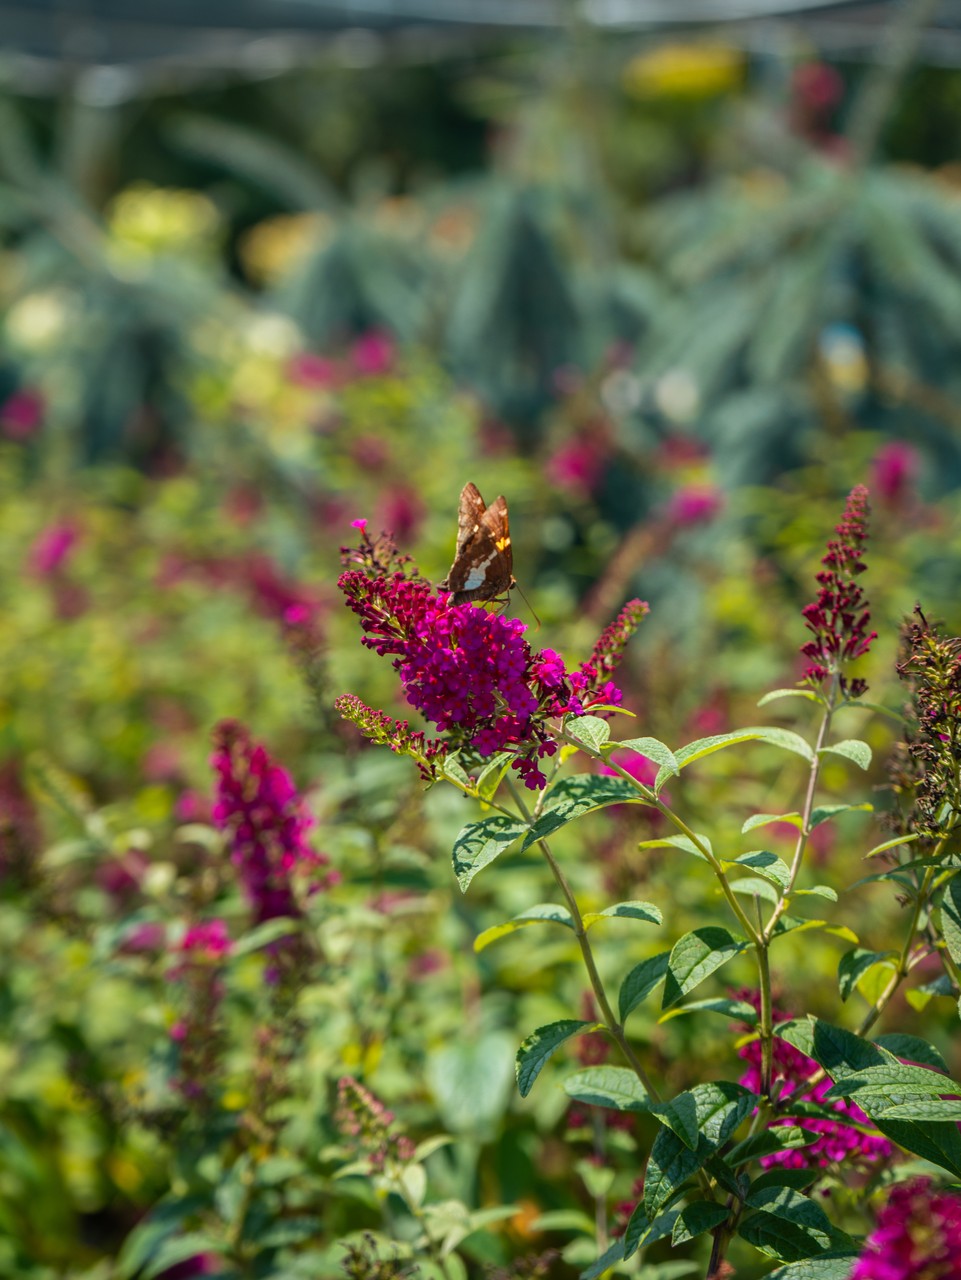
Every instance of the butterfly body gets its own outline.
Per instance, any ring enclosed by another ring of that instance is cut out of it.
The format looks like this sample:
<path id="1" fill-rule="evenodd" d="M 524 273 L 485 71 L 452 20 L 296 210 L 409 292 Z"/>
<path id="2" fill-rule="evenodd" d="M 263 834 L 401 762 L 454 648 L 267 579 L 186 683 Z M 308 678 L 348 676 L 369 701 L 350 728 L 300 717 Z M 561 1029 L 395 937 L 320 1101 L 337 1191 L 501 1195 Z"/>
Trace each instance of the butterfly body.
<path id="1" fill-rule="evenodd" d="M 505 598 L 515 583 L 512 571 L 512 553 L 507 506 L 504 496 L 499 496 L 490 506 L 486 506 L 478 489 L 472 482 L 464 486 L 459 499 L 457 545 L 453 564 L 440 588 L 452 592 L 449 603 L 453 606 L 476 600 L 485 601 Z"/>

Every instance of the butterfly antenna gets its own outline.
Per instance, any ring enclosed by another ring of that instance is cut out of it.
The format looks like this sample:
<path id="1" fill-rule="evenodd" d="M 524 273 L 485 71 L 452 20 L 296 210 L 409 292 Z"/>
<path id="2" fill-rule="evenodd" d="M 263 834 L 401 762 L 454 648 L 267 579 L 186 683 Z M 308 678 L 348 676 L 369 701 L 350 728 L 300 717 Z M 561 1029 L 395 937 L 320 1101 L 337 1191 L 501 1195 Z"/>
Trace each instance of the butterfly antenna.
<path id="1" fill-rule="evenodd" d="M 535 630 L 541 630 L 541 621 L 526 595 L 523 591 L 519 584 L 515 580 L 514 587 L 517 589 L 537 624 Z"/>

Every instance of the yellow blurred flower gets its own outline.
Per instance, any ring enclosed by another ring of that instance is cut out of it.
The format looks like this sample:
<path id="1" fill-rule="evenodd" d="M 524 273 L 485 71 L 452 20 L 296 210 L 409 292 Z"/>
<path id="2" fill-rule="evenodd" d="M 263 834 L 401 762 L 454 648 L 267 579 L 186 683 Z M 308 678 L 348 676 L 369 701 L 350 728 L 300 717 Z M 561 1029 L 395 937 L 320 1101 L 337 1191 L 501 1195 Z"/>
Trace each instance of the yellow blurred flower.
<path id="1" fill-rule="evenodd" d="M 635 57 L 624 70 L 624 85 L 628 93 L 638 98 L 669 97 L 692 99 L 708 98 L 732 91 L 741 85 L 744 72 L 744 57 L 741 51 L 719 43 L 666 44 Z"/>
<path id="2" fill-rule="evenodd" d="M 111 203 L 107 217 L 109 229 L 113 237 L 125 246 L 149 255 L 207 247 L 213 243 L 220 228 L 220 218 L 216 205 L 201 193 L 191 190 L 160 188 L 144 183 L 138 183 L 120 192 Z"/>
<path id="3" fill-rule="evenodd" d="M 263 221 L 250 228 L 239 238 L 238 251 L 245 273 L 255 284 L 268 285 L 280 279 L 299 261 L 310 252 L 322 249 L 332 236 L 335 224 L 327 215 L 317 212 L 292 215 L 280 215 Z"/>

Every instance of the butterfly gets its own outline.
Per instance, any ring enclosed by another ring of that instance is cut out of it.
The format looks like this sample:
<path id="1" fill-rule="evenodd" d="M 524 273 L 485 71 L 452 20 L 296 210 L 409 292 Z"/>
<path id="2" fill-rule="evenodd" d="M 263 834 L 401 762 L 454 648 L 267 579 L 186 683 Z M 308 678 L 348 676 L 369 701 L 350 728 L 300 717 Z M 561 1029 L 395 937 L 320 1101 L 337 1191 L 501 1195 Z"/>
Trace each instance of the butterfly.
<path id="1" fill-rule="evenodd" d="M 506 500 L 500 495 L 488 508 L 474 483 L 466 483 L 459 498 L 457 546 L 453 563 L 440 589 L 453 592 L 449 602 L 452 606 L 475 600 L 485 601 L 503 599 L 516 584 L 512 572 L 512 551 Z"/>

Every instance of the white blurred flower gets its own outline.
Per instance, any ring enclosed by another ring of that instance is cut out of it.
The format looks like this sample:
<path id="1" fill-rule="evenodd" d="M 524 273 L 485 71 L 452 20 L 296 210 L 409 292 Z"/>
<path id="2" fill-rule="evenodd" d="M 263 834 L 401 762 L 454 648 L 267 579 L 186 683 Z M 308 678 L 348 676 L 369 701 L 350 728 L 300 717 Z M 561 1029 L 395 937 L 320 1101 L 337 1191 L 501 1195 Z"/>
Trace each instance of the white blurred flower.
<path id="1" fill-rule="evenodd" d="M 41 292 L 29 294 L 12 305 L 5 318 L 5 327 L 10 342 L 26 351 L 39 351 L 50 346 L 59 339 L 66 326 L 71 308 L 71 298 L 65 290 L 52 289 Z"/>
<path id="2" fill-rule="evenodd" d="M 296 323 L 288 317 L 277 313 L 261 313 L 252 318 L 247 328 L 247 347 L 253 352 L 282 359 L 291 357 L 304 348 L 305 340 Z"/>
<path id="3" fill-rule="evenodd" d="M 688 423 L 694 419 L 700 406 L 700 394 L 695 377 L 688 369 L 676 368 L 667 372 L 657 381 L 654 391 L 655 402 L 662 413 L 670 420 L 677 423 Z"/>

